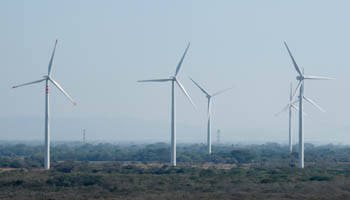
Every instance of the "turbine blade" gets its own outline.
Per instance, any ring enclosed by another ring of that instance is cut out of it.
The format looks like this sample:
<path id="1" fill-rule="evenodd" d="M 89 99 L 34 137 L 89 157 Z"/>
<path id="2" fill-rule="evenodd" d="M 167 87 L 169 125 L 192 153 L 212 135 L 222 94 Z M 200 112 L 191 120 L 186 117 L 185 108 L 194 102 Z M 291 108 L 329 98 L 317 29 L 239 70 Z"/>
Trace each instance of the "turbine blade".
<path id="1" fill-rule="evenodd" d="M 229 87 L 231 88 L 227 88 L 223 90 L 217 92 L 212 95 L 212 97 L 216 96 L 225 92 L 233 88 L 234 87 Z"/>
<path id="2" fill-rule="evenodd" d="M 299 99 L 297 99 L 293 101 L 290 105 L 293 106 L 291 105 L 297 106 L 295 104 L 299 103 Z"/>
<path id="3" fill-rule="evenodd" d="M 197 109 L 191 98 L 181 83 L 176 79 L 175 80 L 176 82 L 183 92 L 187 98 L 191 103 L 195 109 L 196 111 Z"/>
<path id="4" fill-rule="evenodd" d="M 293 89 L 292 82 L 290 85 L 290 101 L 292 101 L 293 95 L 292 91 Z"/>
<path id="5" fill-rule="evenodd" d="M 179 72 L 183 61 L 185 57 L 190 46 L 190 42 L 189 42 L 181 59 L 177 66 L 176 71 L 174 76 L 176 77 Z"/>
<path id="6" fill-rule="evenodd" d="M 173 80 L 171 79 L 152 79 L 150 80 L 140 80 L 136 82 L 165 82 Z"/>
<path id="7" fill-rule="evenodd" d="M 43 79 L 42 79 L 34 81 L 27 83 L 22 84 L 14 86 L 11 88 L 16 88 L 28 85 L 42 82 L 43 81 L 47 79 L 45 78 Z"/>
<path id="8" fill-rule="evenodd" d="M 76 105 L 76 103 L 69 95 L 56 81 L 51 78 L 48 79 L 64 94 L 73 104 L 74 105 Z"/>
<path id="9" fill-rule="evenodd" d="M 297 100 L 289 102 L 286 106 L 282 108 L 283 109 L 274 115 L 277 116 L 281 113 L 286 111 L 290 106 L 291 108 L 293 104 L 299 101 Z"/>
<path id="10" fill-rule="evenodd" d="M 300 76 L 303 76 L 303 74 L 297 64 L 290 50 L 289 49 L 289 48 L 286 42 L 284 42 L 285 47 L 286 47 L 289 54 L 292 60 L 294 66 L 296 70 Z"/>
<path id="11" fill-rule="evenodd" d="M 316 76 L 305 76 L 304 79 L 315 80 L 335 80 L 335 78 L 324 77 Z"/>
<path id="12" fill-rule="evenodd" d="M 298 106 L 292 105 L 291 106 L 294 110 L 298 111 L 300 110 L 296 107 Z M 303 115 L 307 116 L 307 113 L 303 112 Z"/>
<path id="13" fill-rule="evenodd" d="M 48 69 L 48 76 L 50 76 L 51 75 L 52 67 L 53 62 L 56 48 L 58 41 L 59 40 L 56 40 L 54 48 L 52 54 L 49 64 Z"/>
<path id="14" fill-rule="evenodd" d="M 293 104 L 290 106 L 297 111 L 300 110 Z"/>
<path id="15" fill-rule="evenodd" d="M 190 77 L 189 77 L 192 82 L 204 93 L 209 96 L 210 96 L 209 93 L 196 82 Z"/>
<path id="16" fill-rule="evenodd" d="M 312 100 L 304 96 L 304 99 L 308 102 L 314 106 L 322 112 L 327 112 L 325 110 L 318 105 Z"/>
<path id="17" fill-rule="evenodd" d="M 291 99 L 291 101 L 293 101 L 297 94 L 297 93 L 301 86 L 301 82 L 300 80 L 297 86 Z"/>
<path id="18" fill-rule="evenodd" d="M 281 109 L 283 110 L 281 110 L 277 113 L 274 115 L 276 116 L 280 115 L 283 111 L 284 112 L 289 108 L 290 104 L 287 104 L 286 106 Z"/>

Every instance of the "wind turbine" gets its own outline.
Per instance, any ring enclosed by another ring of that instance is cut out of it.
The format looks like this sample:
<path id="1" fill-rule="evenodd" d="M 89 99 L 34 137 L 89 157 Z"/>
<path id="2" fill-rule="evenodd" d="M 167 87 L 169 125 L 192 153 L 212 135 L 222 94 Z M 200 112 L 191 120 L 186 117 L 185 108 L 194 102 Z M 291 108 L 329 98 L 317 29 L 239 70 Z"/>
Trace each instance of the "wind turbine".
<path id="1" fill-rule="evenodd" d="M 298 111 L 298 109 L 294 104 L 298 102 L 298 100 L 297 100 L 293 102 L 293 97 L 292 88 L 292 84 L 291 82 L 290 89 L 290 97 L 289 102 L 291 102 L 293 103 L 288 103 L 280 112 L 276 114 L 276 116 L 285 111 L 288 109 L 289 115 L 289 152 L 292 153 L 292 109 Z M 306 115 L 305 113 L 302 114 Z"/>
<path id="2" fill-rule="evenodd" d="M 184 87 L 177 78 L 179 72 L 183 61 L 185 57 L 190 46 L 189 42 L 182 57 L 180 61 L 177 66 L 174 76 L 172 76 L 169 78 L 162 79 L 142 80 L 137 81 L 140 82 L 167 82 L 171 81 L 172 86 L 171 99 L 172 97 L 171 103 L 172 101 L 171 108 L 171 164 L 172 166 L 176 166 L 176 125 L 175 100 L 175 83 L 177 84 L 191 103 L 194 107 L 195 109 L 196 107 L 191 98 L 187 92 Z"/>
<path id="3" fill-rule="evenodd" d="M 211 99 L 216 96 L 225 92 L 233 88 L 227 88 L 225 89 L 212 94 L 210 94 L 196 82 L 191 78 L 190 78 L 193 83 L 205 94 L 208 101 L 207 116 L 208 116 L 207 127 L 207 139 L 208 153 L 211 154 Z"/>
<path id="4" fill-rule="evenodd" d="M 305 100 L 314 106 L 318 109 L 323 112 L 325 112 L 325 110 L 323 109 L 310 99 L 304 96 L 304 80 L 333 80 L 333 78 L 314 76 L 305 76 L 304 73 L 304 69 L 302 72 L 301 70 L 297 64 L 291 52 L 288 47 L 287 43 L 285 41 L 284 44 L 293 63 L 294 67 L 298 74 L 296 78 L 299 82 L 297 86 L 293 96 L 292 99 L 294 99 L 298 90 L 299 90 L 299 168 L 304 168 L 304 140 L 303 119 L 303 100 Z M 292 105 L 293 102 L 288 103 Z"/>
<path id="5" fill-rule="evenodd" d="M 56 48 L 57 44 L 58 41 L 56 40 L 52 55 L 48 66 L 48 74 L 41 79 L 27 83 L 14 86 L 11 88 L 16 88 L 28 85 L 33 84 L 39 83 L 45 81 L 46 85 L 45 90 L 45 151 L 45 156 L 44 165 L 45 169 L 50 169 L 50 136 L 49 115 L 49 82 L 50 82 L 58 88 L 75 106 L 77 104 L 60 85 L 52 78 L 51 74 L 52 70 L 52 66 L 54 58 Z"/>

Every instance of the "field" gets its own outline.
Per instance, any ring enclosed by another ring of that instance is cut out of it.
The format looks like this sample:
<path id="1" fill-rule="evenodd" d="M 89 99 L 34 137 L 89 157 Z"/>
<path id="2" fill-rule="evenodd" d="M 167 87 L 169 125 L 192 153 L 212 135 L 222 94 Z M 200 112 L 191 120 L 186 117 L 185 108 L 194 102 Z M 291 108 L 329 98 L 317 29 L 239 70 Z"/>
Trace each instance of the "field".
<path id="1" fill-rule="evenodd" d="M 7 199 L 350 199 L 350 175 L 349 148 L 330 145 L 326 146 L 316 147 L 309 145 L 306 151 L 306 169 L 297 169 L 296 164 L 296 153 L 290 154 L 286 151 L 286 147 L 275 144 L 243 146 L 224 145 L 217 147 L 213 155 L 209 157 L 205 152 L 205 146 L 199 145 L 183 145 L 178 148 L 179 165 L 173 168 L 162 160 L 161 153 L 158 157 L 155 153 L 168 148 L 166 144 L 140 145 L 130 145 L 124 146 L 107 144 L 91 145 L 77 145 L 61 145 L 53 147 L 53 156 L 52 169 L 48 171 L 42 169 L 41 160 L 40 146 L 13 145 L 3 145 L 0 149 L 1 160 L 0 181 L 0 199 Z M 94 156 L 87 159 L 85 152 Z M 187 160 L 193 156 L 192 162 Z M 127 155 L 136 157 L 131 159 Z M 168 149 L 165 154 L 169 155 Z"/>

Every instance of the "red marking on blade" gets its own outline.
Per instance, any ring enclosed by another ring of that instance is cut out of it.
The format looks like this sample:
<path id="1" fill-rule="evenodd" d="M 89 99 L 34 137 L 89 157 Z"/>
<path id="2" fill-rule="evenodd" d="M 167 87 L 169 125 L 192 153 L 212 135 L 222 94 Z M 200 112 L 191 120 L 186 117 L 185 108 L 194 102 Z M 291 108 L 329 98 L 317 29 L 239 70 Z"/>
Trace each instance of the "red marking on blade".
<path id="1" fill-rule="evenodd" d="M 57 45 L 58 41 L 56 38 L 56 43 Z"/>
<path id="2" fill-rule="evenodd" d="M 290 150 L 290 153 L 292 153 L 292 150 Z"/>
<path id="3" fill-rule="evenodd" d="M 14 88 L 16 88 L 16 86 L 11 87 Z"/>
<path id="4" fill-rule="evenodd" d="M 47 85 L 46 89 L 46 93 L 49 93 L 49 87 Z"/>

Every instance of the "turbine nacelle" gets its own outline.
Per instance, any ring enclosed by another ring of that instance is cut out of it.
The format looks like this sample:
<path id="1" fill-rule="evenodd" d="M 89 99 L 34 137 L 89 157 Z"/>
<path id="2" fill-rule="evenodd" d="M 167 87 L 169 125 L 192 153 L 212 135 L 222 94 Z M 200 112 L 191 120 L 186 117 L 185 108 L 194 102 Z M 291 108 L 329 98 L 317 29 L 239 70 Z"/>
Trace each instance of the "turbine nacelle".
<path id="1" fill-rule="evenodd" d="M 299 81 L 301 81 L 305 79 L 303 76 L 298 76 L 295 78 Z"/>
<path id="2" fill-rule="evenodd" d="M 190 77 L 188 78 L 204 93 L 208 99 L 209 99 L 220 94 L 225 92 L 231 89 L 232 89 L 232 87 L 228 88 L 225 89 L 211 94 L 208 92 L 195 81 Z"/>

